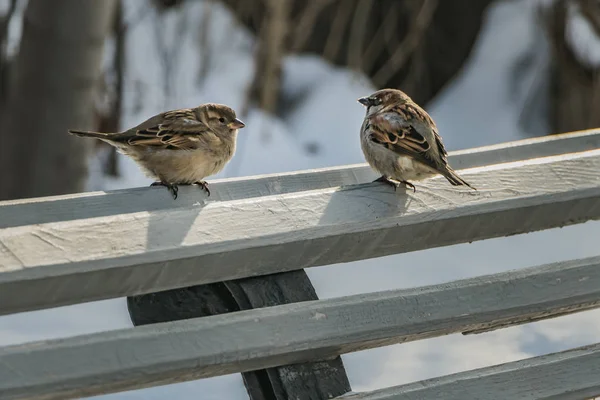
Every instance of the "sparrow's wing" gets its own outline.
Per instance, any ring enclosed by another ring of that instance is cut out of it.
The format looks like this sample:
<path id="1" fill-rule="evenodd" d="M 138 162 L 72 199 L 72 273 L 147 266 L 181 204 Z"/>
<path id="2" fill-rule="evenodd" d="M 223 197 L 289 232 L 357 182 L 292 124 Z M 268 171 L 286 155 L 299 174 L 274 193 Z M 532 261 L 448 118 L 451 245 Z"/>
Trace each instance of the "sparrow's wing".
<path id="1" fill-rule="evenodd" d="M 384 109 L 370 118 L 369 127 L 371 131 L 371 140 L 386 147 L 400 155 L 408 156 L 436 170 L 445 170 L 447 165 L 447 153 L 433 121 L 429 115 L 417 105 L 408 103 Z"/>
<path id="2" fill-rule="evenodd" d="M 209 142 L 215 140 L 216 136 L 212 132 L 204 123 L 198 121 L 192 110 L 188 109 L 169 111 L 151 118 L 138 126 L 124 133 L 123 139 L 131 146 L 143 146 L 167 149 L 173 149 L 190 150 L 197 149 L 202 142 Z"/>

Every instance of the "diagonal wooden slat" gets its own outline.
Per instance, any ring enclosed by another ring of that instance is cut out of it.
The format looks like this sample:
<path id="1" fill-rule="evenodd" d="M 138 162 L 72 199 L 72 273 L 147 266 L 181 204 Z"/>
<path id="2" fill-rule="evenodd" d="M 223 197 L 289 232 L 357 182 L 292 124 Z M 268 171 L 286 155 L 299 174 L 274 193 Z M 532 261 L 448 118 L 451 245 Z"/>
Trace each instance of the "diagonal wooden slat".
<path id="1" fill-rule="evenodd" d="M 66 399 L 247 371 L 328 358 L 343 353 L 459 332 L 503 327 L 600 307 L 600 256 L 591 258 L 558 263 L 426 287 L 366 294 L 326 300 L 297 303 L 220 315 L 50 341 L 0 348 L 0 391 L 3 400 L 26 399 Z"/>
<path id="2" fill-rule="evenodd" d="M 412 400 L 433 399 L 456 400 L 474 399 L 497 400 L 524 400 L 537 399 L 560 400 L 575 400 L 590 399 L 600 394 L 600 343 L 566 351 L 480 369 L 465 372 L 366 393 L 359 393 L 337 397 L 336 400 Z"/>
<path id="3" fill-rule="evenodd" d="M 239 311 L 314 300 L 319 299 L 304 269 L 258 277 L 189 287 L 130 297 L 126 299 L 132 323 L 137 326 L 224 314 Z M 294 400 L 307 400 L 336 397 L 350 391 L 350 384 L 340 356 L 329 359 L 244 372 L 242 376 L 250 400 L 286 400 L 293 395 Z"/>
<path id="4" fill-rule="evenodd" d="M 192 207 L 206 201 L 227 201 L 352 185 L 370 182 L 378 176 L 365 164 L 352 165 L 301 171 L 211 181 L 211 195 L 209 199 L 195 187 L 180 187 L 180 198 L 174 201 L 167 191 L 156 188 L 141 188 L 103 192 L 93 192 L 29 199 L 23 199 L 0 202 L 0 229 L 25 225 L 91 218 L 139 212 L 151 212 L 182 207 Z M 600 148 L 600 130 L 588 130 L 541 137 L 458 151 L 450 152 L 449 160 L 454 169 L 463 169 L 591 150 Z"/>
<path id="5" fill-rule="evenodd" d="M 368 184 L 345 188 L 334 188 L 226 202 L 217 202 L 193 207 L 16 227 L 0 230 L 0 314 L 31 310 L 75 303 L 137 294 L 350 261 L 563 226 L 600 218 L 600 150 L 505 164 L 464 171 L 462 175 L 481 190 L 456 189 L 440 177 L 420 184 L 417 192 L 393 191 L 388 185 Z"/>

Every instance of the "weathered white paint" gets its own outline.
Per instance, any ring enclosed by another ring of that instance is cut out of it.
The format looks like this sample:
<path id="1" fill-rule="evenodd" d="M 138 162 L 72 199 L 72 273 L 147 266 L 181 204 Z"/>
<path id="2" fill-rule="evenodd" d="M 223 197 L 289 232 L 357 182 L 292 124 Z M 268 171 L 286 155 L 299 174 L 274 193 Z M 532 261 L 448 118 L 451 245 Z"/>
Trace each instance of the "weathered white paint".
<path id="1" fill-rule="evenodd" d="M 459 332 L 503 327 L 593 308 L 600 307 L 600 257 L 564 262 L 426 287 L 365 294 L 325 300 L 303 302 L 188 320 L 36 343 L 0 348 L 0 391 L 2 399 L 66 399 L 151 386 L 326 358 L 343 353 Z M 590 364 L 574 365 L 563 381 L 571 379 L 577 384 L 576 374 L 594 374 L 598 383 L 600 363 L 596 357 L 595 368 L 587 369 Z"/>
<path id="2" fill-rule="evenodd" d="M 396 192 L 387 185 L 374 183 L 342 188 L 333 188 L 203 204 L 190 207 L 13 227 L 0 230 L 0 314 L 23 311 L 135 294 L 368 258 L 567 225 L 600 218 L 600 150 L 497 165 L 461 171 L 461 175 L 481 190 L 459 189 L 451 186 L 441 177 L 419 184 L 416 194 L 402 190 Z"/>
<path id="3" fill-rule="evenodd" d="M 372 181 L 378 176 L 365 164 L 352 165 L 287 173 L 218 180 L 210 180 L 211 194 L 210 199 L 197 187 L 180 187 L 180 195 L 175 202 L 169 193 L 161 187 L 132 189 L 106 192 L 92 192 L 67 195 L 0 202 L 0 229 L 18 226 L 140 212 L 149 212 L 180 207 L 192 207 L 198 203 L 218 201 L 225 201 L 360 184 Z M 455 169 L 462 169 L 576 152 L 586 151 L 600 148 L 600 130 L 590 130 L 542 137 L 452 152 L 449 156 L 449 161 Z"/>
<path id="4" fill-rule="evenodd" d="M 455 400 L 477 399 L 494 400 L 527 400 L 538 399 L 575 400 L 590 399 L 600 394 L 600 343 L 571 350 L 475 370 L 367 393 L 354 394 L 335 398 L 341 400 L 415 400 L 432 399 Z"/>

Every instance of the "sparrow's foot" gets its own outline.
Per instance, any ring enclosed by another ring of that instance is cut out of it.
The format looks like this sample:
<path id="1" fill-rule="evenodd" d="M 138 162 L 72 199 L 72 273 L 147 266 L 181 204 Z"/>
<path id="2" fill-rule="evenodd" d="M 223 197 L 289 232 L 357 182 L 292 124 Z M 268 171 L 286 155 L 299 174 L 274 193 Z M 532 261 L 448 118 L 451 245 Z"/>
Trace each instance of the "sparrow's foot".
<path id="1" fill-rule="evenodd" d="M 390 185 L 394 187 L 395 191 L 396 191 L 400 184 L 404 184 L 406 187 L 410 188 L 415 192 L 417 191 L 416 190 L 415 186 L 411 183 L 405 180 L 399 181 L 393 180 L 384 176 L 382 176 L 372 182 L 382 182 Z"/>
<path id="2" fill-rule="evenodd" d="M 415 185 L 409 182 L 404 180 L 405 181 L 401 181 L 399 182 L 412 189 L 413 189 L 413 193 L 416 193 L 416 189 Z"/>
<path id="3" fill-rule="evenodd" d="M 164 186 L 170 191 L 173 196 L 174 199 L 177 199 L 178 195 L 178 187 L 177 185 L 164 182 L 154 182 L 150 185 L 153 186 Z"/>
<path id="4" fill-rule="evenodd" d="M 391 186 L 393 186 L 395 191 L 396 191 L 399 185 L 399 183 L 384 176 L 382 176 L 372 182 L 380 182 L 385 183 Z"/>
<path id="5" fill-rule="evenodd" d="M 210 191 L 208 185 L 209 184 L 205 181 L 199 181 L 194 183 L 199 186 L 204 190 L 206 191 L 208 197 L 210 197 L 211 192 Z"/>

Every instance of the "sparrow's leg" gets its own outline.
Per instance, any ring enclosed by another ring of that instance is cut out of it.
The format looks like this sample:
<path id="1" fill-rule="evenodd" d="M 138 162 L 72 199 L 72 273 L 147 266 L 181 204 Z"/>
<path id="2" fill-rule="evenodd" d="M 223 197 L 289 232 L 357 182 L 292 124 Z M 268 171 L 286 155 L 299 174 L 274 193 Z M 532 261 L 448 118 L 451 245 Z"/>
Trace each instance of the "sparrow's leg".
<path id="1" fill-rule="evenodd" d="M 399 185 L 399 183 L 388 178 L 382 175 L 382 176 L 372 182 L 380 182 L 385 183 L 394 187 L 395 192 L 396 191 Z"/>
<path id="2" fill-rule="evenodd" d="M 416 189 L 415 185 L 407 181 L 404 180 L 399 182 L 407 186 L 408 187 L 413 189 L 413 193 L 416 193 Z"/>
<path id="3" fill-rule="evenodd" d="M 158 181 L 160 182 L 154 182 L 149 186 L 165 186 L 170 191 L 173 196 L 174 199 L 177 199 L 178 195 L 178 187 L 177 185 Z"/>
<path id="4" fill-rule="evenodd" d="M 199 186 L 204 190 L 206 191 L 208 197 L 210 197 L 210 193 L 211 193 L 208 187 L 208 183 L 205 181 L 199 181 L 194 183 Z"/>
<path id="5" fill-rule="evenodd" d="M 386 183 L 394 187 L 395 191 L 396 191 L 399 185 L 402 184 L 414 190 L 412 191 L 416 193 L 416 189 L 414 185 L 406 180 L 398 181 L 390 179 L 384 176 L 381 176 L 381 177 L 372 182 L 381 182 Z"/>

